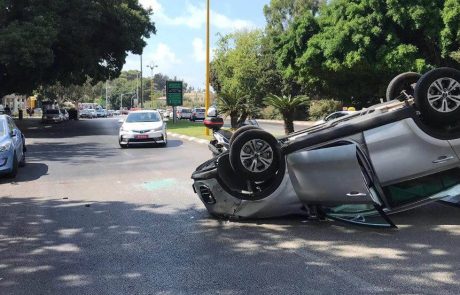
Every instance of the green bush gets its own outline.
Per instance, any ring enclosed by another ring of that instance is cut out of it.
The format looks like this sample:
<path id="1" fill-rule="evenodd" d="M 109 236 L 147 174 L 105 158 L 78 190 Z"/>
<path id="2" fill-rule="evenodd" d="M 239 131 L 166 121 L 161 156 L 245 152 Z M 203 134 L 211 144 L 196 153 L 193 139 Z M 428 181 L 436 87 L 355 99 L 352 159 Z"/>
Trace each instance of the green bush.
<path id="1" fill-rule="evenodd" d="M 267 106 L 260 111 L 259 116 L 260 119 L 277 120 L 282 120 L 283 118 L 279 111 L 275 107 L 271 106 Z"/>
<path id="2" fill-rule="evenodd" d="M 310 119 L 317 120 L 321 119 L 333 112 L 340 111 L 342 108 L 342 103 L 338 101 L 330 99 L 324 99 L 322 100 L 315 100 L 310 103 L 309 113 Z"/>

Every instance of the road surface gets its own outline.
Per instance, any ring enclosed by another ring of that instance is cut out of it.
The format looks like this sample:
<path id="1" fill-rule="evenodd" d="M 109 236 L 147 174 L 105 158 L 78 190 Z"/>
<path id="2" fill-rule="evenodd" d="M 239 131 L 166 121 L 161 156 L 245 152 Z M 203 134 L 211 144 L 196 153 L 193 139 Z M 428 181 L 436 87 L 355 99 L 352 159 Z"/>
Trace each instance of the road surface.
<path id="1" fill-rule="evenodd" d="M 458 208 L 435 204 L 394 217 L 399 230 L 385 230 L 353 226 L 335 222 L 315 222 L 296 217 L 235 223 L 211 219 L 192 191 L 190 176 L 195 167 L 210 156 L 207 146 L 171 138 L 167 148 L 145 148 L 119 149 L 117 141 L 117 119 L 98 119 L 43 126 L 34 121 L 25 120 L 21 125 L 25 132 L 29 149 L 27 167 L 21 169 L 15 182 L 1 179 L 0 219 L 0 294 L 367 294 L 371 293 L 442 294 L 458 294 L 460 287 L 460 221 Z"/>

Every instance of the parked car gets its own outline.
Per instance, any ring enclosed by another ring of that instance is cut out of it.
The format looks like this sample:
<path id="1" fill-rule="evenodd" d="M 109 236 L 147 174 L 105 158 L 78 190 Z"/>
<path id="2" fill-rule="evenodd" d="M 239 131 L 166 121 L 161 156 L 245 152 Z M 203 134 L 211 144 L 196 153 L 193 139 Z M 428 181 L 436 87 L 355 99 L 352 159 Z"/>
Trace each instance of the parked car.
<path id="1" fill-rule="evenodd" d="M 177 111 L 177 119 L 181 120 L 184 119 L 190 119 L 192 114 L 192 110 L 187 108 L 182 108 Z"/>
<path id="2" fill-rule="evenodd" d="M 141 111 L 131 111 L 125 120 L 121 119 L 119 122 L 123 124 L 121 125 L 118 138 L 120 147 L 125 148 L 129 146 L 129 145 L 157 143 L 163 146 L 167 146 L 167 130 L 166 123 L 164 123 L 161 116 L 158 111 L 149 110 L 145 110 Z"/>
<path id="3" fill-rule="evenodd" d="M 96 117 L 99 118 L 103 118 L 107 117 L 107 114 L 105 109 L 98 109 L 94 112 L 96 112 Z"/>
<path id="4" fill-rule="evenodd" d="M 16 177 L 18 171 L 18 167 L 22 167 L 25 166 L 26 152 L 25 138 L 21 131 L 17 127 L 14 122 L 12 118 L 6 115 L 0 115 L 0 175 L 3 175 L 9 178 L 13 178 Z"/>
<path id="5" fill-rule="evenodd" d="M 210 213 L 220 218 L 262 218 L 298 214 L 321 219 L 326 217 L 358 224 L 394 227 L 389 215 L 411 209 L 438 200 L 444 200 L 460 205 L 460 71 L 447 68 L 439 68 L 420 76 L 411 74 L 399 76 L 389 84 L 388 101 L 277 139 L 263 130 L 250 127 L 243 127 L 231 136 L 228 152 L 224 152 L 199 166 L 192 176 L 194 180 L 194 189 Z"/>
<path id="6" fill-rule="evenodd" d="M 206 116 L 206 109 L 204 108 L 194 108 L 192 111 L 192 113 L 190 119 L 192 121 L 200 120 L 204 120 Z"/>
<path id="7" fill-rule="evenodd" d="M 113 117 L 115 112 L 114 110 L 108 110 L 107 113 L 108 118 L 109 117 Z"/>
<path id="8" fill-rule="evenodd" d="M 69 114 L 67 110 L 65 109 L 60 109 L 60 112 L 63 118 L 63 121 L 68 121 L 69 119 Z"/>
<path id="9" fill-rule="evenodd" d="M 42 117 L 42 122 L 45 123 L 51 122 L 54 123 L 58 123 L 64 121 L 64 117 L 61 112 L 60 109 L 46 109 L 48 110 L 44 110 Z"/>
<path id="10" fill-rule="evenodd" d="M 80 118 L 88 118 L 90 119 L 97 118 L 97 115 L 95 110 L 93 109 L 84 109 L 80 111 Z"/>
<path id="11" fill-rule="evenodd" d="M 332 113 L 328 115 L 323 119 L 316 122 L 316 124 L 320 124 L 333 120 L 349 115 L 350 114 L 354 112 L 352 111 L 339 111 Z"/>

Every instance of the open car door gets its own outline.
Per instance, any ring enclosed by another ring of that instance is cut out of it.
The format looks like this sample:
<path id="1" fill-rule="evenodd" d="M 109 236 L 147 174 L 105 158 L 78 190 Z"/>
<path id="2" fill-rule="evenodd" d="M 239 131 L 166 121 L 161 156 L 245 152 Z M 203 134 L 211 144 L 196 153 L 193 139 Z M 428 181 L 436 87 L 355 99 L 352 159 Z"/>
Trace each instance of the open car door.
<path id="1" fill-rule="evenodd" d="M 389 227 L 395 226 L 382 210 L 383 203 L 380 197 L 378 185 L 373 181 L 374 177 L 368 161 L 357 145 L 351 142 L 341 142 L 334 145 L 311 150 L 303 150 L 287 155 L 287 162 L 288 169 L 293 186 L 301 202 L 306 206 L 318 205 L 328 217 L 358 224 Z M 377 216 L 383 217 L 378 221 L 370 216 Z"/>

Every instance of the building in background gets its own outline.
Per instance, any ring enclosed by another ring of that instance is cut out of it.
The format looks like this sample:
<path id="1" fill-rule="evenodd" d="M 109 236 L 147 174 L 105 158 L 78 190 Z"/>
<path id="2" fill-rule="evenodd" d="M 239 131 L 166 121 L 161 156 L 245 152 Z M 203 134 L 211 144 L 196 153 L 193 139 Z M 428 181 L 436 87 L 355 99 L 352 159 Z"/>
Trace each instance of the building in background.
<path id="1" fill-rule="evenodd" d="M 21 110 L 25 110 L 26 106 L 27 97 L 23 95 L 19 95 L 11 94 L 12 95 L 7 95 L 2 98 L 1 101 L 1 105 L 3 108 L 7 106 L 7 104 L 10 108 L 12 114 L 16 114 L 21 108 Z"/>

